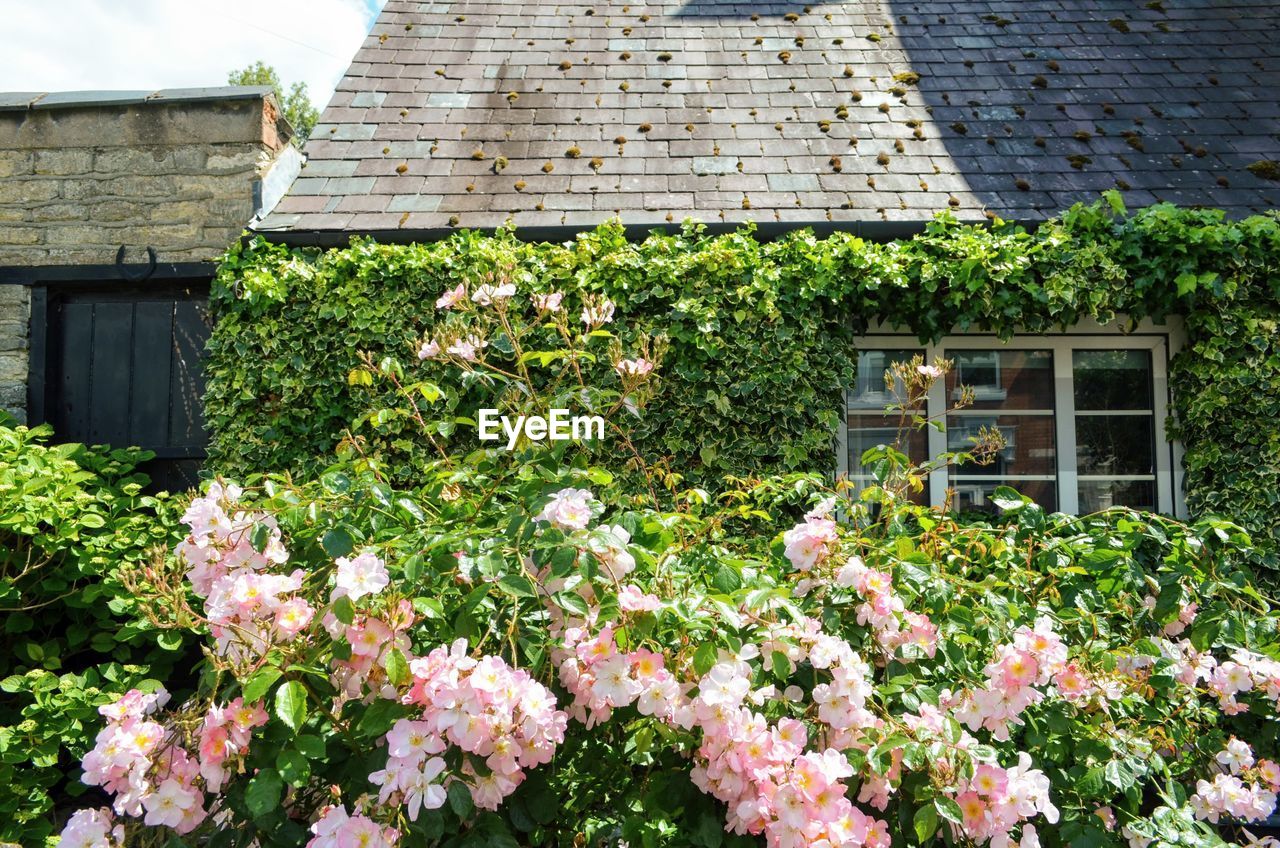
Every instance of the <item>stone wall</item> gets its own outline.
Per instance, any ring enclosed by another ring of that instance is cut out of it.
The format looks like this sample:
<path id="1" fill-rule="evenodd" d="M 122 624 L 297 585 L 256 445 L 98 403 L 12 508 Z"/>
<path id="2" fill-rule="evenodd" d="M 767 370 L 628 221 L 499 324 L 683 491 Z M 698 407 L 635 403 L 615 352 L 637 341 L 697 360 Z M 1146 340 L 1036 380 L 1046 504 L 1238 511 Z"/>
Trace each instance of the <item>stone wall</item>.
<path id="1" fill-rule="evenodd" d="M 27 376 L 28 372 L 30 295 L 28 287 L 17 285 L 0 285 L 0 408 L 18 416 L 21 420 L 25 420 Z"/>
<path id="2" fill-rule="evenodd" d="M 123 245 L 126 263 L 146 262 L 146 247 L 152 247 L 160 264 L 215 260 L 260 210 L 262 180 L 287 148 L 290 130 L 268 88 L 233 87 L 182 92 L 100 94 L 86 98 L 53 94 L 26 102 L 16 95 L 0 95 L 0 270 L 8 271 L 0 282 L 0 407 L 23 418 L 25 410 L 30 298 L 23 270 L 41 266 L 111 265 Z"/>

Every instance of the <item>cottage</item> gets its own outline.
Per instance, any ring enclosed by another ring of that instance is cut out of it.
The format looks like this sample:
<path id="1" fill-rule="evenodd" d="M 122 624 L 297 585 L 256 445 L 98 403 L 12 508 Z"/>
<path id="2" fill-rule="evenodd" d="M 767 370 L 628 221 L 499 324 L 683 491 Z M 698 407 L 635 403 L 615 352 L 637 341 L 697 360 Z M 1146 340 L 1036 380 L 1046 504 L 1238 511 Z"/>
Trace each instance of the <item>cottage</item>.
<path id="1" fill-rule="evenodd" d="M 307 164 L 285 198 L 255 229 L 290 245 L 343 245 L 355 234 L 390 242 L 435 240 L 459 229 L 513 225 L 522 239 L 564 239 L 616 216 L 634 236 L 696 218 L 721 231 L 751 221 L 765 238 L 803 227 L 882 240 L 919 233 L 939 209 L 966 220 L 1011 219 L 1032 224 L 1111 188 L 1132 208 L 1159 202 L 1220 208 L 1236 218 L 1280 207 L 1280 102 L 1264 93 L 1280 87 L 1280 59 L 1272 33 L 1280 15 L 1273 3 L 1148 5 L 1120 12 L 1102 3 L 803 4 L 692 0 L 662 3 L 424 3 L 389 0 L 306 146 Z M 885 366 L 913 355 L 954 360 L 952 377 L 935 388 L 923 413 L 939 416 L 965 383 L 976 392 L 972 406 L 908 447 L 916 459 L 964 446 L 982 428 L 998 429 L 1006 445 L 989 467 L 934 472 L 922 499 L 985 507 L 998 484 L 1014 485 L 1050 508 L 1083 513 L 1118 504 L 1184 514 L 1183 447 L 1168 434 L 1169 364 L 1185 340 L 1179 318 L 1134 316 L 1108 323 L 1081 322 L 1060 332 L 1001 339 L 979 332 L 949 334 L 923 345 L 908 328 L 875 325 L 858 341 L 858 383 L 849 387 L 837 465 L 856 480 L 867 476 L 860 456 L 893 429 L 883 416 Z"/>

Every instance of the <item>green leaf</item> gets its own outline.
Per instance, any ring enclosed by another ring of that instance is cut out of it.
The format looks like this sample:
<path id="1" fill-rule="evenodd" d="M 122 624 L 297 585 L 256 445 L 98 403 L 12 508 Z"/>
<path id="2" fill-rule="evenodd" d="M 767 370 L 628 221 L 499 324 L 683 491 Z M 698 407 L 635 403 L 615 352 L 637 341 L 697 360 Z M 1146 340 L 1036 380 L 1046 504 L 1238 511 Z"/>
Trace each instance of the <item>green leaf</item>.
<path id="1" fill-rule="evenodd" d="M 1104 768 L 1095 766 L 1089 769 L 1076 783 L 1076 789 L 1082 797 L 1090 799 L 1099 799 L 1109 795 L 1106 791 L 1106 777 Z"/>
<path id="2" fill-rule="evenodd" d="M 283 792 L 283 782 L 280 775 L 275 769 L 267 768 L 259 771 L 249 782 L 245 791 L 245 804 L 251 814 L 256 818 L 265 816 L 277 809 Z"/>
<path id="3" fill-rule="evenodd" d="M 403 716 L 404 711 L 403 707 L 394 701 L 380 699 L 373 702 L 359 719 L 357 729 L 360 735 L 366 737 L 380 736 L 388 731 L 399 717 Z"/>
<path id="4" fill-rule="evenodd" d="M 307 713 L 307 693 L 305 687 L 298 681 L 290 680 L 281 686 L 277 691 L 275 697 L 275 712 L 277 717 L 288 727 L 296 733 L 305 722 Z"/>
<path id="5" fill-rule="evenodd" d="M 717 645 L 709 641 L 703 641 L 695 651 L 693 661 L 694 669 L 698 675 L 705 675 L 715 665 L 718 655 Z"/>
<path id="6" fill-rule="evenodd" d="M 790 677 L 791 671 L 791 664 L 786 654 L 781 651 L 772 651 L 771 662 L 773 673 L 779 681 L 785 681 Z"/>
<path id="7" fill-rule="evenodd" d="M 350 625 L 354 622 L 355 610 L 354 604 L 348 596 L 344 595 L 332 601 L 332 610 L 336 618 L 343 624 Z"/>
<path id="8" fill-rule="evenodd" d="M 283 779 L 288 783 L 296 787 L 304 786 L 311 774 L 311 766 L 306 756 L 298 750 L 291 748 L 286 748 L 280 752 L 276 760 L 276 767 Z"/>
<path id="9" fill-rule="evenodd" d="M 470 791 L 464 783 L 457 781 L 450 784 L 447 790 L 447 797 L 450 808 L 462 820 L 468 819 L 474 811 L 474 803 Z"/>
<path id="10" fill-rule="evenodd" d="M 256 522 L 253 526 L 250 539 L 253 549 L 260 553 L 264 552 L 271 537 L 271 527 L 266 524 L 261 522 Z"/>
<path id="11" fill-rule="evenodd" d="M 293 743 L 297 750 L 309 759 L 316 760 L 324 759 L 326 755 L 326 746 L 324 740 L 318 736 L 307 734 L 300 734 L 294 738 Z"/>
<path id="12" fill-rule="evenodd" d="M 395 686 L 403 686 L 410 678 L 410 673 L 407 661 L 399 648 L 392 647 L 387 653 L 385 664 L 389 682 Z"/>
<path id="13" fill-rule="evenodd" d="M 913 828 L 918 844 L 924 844 L 931 840 L 937 831 L 939 822 L 937 809 L 930 803 L 917 809 L 913 818 Z"/>
<path id="14" fill-rule="evenodd" d="M 723 594 L 731 594 L 739 590 L 742 586 L 742 579 L 740 573 L 730 566 L 722 564 L 716 572 L 712 582 L 713 587 Z"/>
<path id="15" fill-rule="evenodd" d="M 342 528 L 334 528 L 325 533 L 321 541 L 322 548 L 333 559 L 346 556 L 351 553 L 354 548 L 354 542 L 348 531 Z"/>
<path id="16" fill-rule="evenodd" d="M 939 815 L 943 818 L 956 824 L 962 824 L 963 820 L 963 812 L 958 804 L 954 799 L 948 797 L 940 796 L 934 799 L 934 805 Z"/>
<path id="17" fill-rule="evenodd" d="M 242 689 L 242 696 L 247 705 L 261 700 L 270 688 L 282 675 L 280 669 L 272 667 L 266 667 L 254 673 L 244 685 Z"/>
<path id="18" fill-rule="evenodd" d="M 177 651 L 183 646 L 183 638 L 181 632 L 170 630 L 160 630 L 157 635 L 157 644 L 163 649 L 167 651 Z"/>
<path id="19" fill-rule="evenodd" d="M 499 586 L 507 593 L 515 597 L 536 597 L 536 590 L 532 582 L 524 573 L 508 573 L 499 580 Z"/>
<path id="20" fill-rule="evenodd" d="M 578 615 L 585 616 L 588 612 L 588 608 L 584 599 L 580 596 L 573 592 L 560 592 L 554 596 L 556 602 L 561 608 Z"/>

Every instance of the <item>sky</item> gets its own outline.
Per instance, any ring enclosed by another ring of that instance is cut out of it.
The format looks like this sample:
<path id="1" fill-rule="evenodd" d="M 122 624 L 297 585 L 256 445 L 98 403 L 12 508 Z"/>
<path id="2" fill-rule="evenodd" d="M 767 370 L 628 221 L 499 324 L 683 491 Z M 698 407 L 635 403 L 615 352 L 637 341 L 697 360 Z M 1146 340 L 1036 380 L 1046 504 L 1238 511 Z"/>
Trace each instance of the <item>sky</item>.
<path id="1" fill-rule="evenodd" d="M 54 91 L 120 89 L 142 90 L 225 85 L 228 73 L 259 60 L 275 66 L 286 87 L 297 81 L 306 82 L 315 106 L 322 110 L 385 0 L 0 0 L 0 91 Z"/>

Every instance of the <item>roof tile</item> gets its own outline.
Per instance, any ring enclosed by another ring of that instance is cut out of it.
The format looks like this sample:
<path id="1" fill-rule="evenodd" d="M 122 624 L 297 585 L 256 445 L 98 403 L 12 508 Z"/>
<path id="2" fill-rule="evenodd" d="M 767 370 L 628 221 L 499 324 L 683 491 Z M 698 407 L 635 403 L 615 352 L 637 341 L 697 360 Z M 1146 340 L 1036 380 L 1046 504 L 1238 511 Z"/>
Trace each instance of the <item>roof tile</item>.
<path id="1" fill-rule="evenodd" d="M 620 209 L 624 220 L 652 224 L 692 217 L 713 221 L 919 220 L 944 207 L 972 219 L 989 210 L 1006 217 L 1040 218 L 1109 187 L 1124 186 L 1131 206 L 1158 199 L 1223 207 L 1236 216 L 1280 205 L 1280 187 L 1245 170 L 1258 159 L 1280 160 L 1280 81 L 1280 6 L 1268 0 L 1192 0 L 1151 9 L 1116 0 L 948 0 L 925 15 L 892 0 L 811 5 L 737 0 L 601 0 L 589 8 L 525 0 L 388 1 L 307 145 L 308 165 L 263 229 L 355 230 L 546 224 L 590 227 Z M 1127 19 L 1129 33 L 1109 25 L 1116 16 Z"/>

